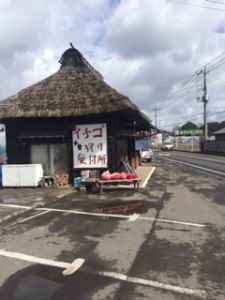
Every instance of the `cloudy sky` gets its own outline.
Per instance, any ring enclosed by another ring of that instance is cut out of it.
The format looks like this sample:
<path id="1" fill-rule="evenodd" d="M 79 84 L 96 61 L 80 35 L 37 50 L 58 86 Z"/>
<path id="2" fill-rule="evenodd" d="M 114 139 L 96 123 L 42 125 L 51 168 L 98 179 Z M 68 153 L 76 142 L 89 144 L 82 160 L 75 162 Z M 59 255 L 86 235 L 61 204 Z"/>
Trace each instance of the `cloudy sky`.
<path id="1" fill-rule="evenodd" d="M 160 109 L 158 116 L 161 127 L 168 129 L 189 119 L 201 123 L 202 103 L 196 101 L 196 95 L 200 95 L 202 76 L 186 85 L 185 84 L 200 67 L 225 51 L 225 0 L 220 0 L 217 4 L 210 0 L 75 0 L 19 0 L 0 0 L 0 99 L 3 99 L 23 88 L 42 79 L 58 70 L 59 66 L 58 60 L 71 41 L 103 75 L 106 81 L 121 92 L 129 97 L 154 121 L 154 107 Z M 209 120 L 220 120 L 225 119 L 225 63 L 208 74 L 209 102 Z"/>

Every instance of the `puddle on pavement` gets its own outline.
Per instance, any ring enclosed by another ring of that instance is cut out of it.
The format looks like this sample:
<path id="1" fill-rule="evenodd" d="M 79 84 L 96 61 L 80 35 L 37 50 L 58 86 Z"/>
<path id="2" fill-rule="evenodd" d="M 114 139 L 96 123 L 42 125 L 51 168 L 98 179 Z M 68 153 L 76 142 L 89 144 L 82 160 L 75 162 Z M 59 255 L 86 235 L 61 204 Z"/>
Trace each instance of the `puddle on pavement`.
<path id="1" fill-rule="evenodd" d="M 147 212 L 151 205 L 150 202 L 142 200 L 136 200 L 126 201 L 118 200 L 114 200 L 98 207 L 96 210 L 96 212 L 103 213 L 118 214 L 122 214 L 126 215 L 136 213 L 143 213 Z"/>

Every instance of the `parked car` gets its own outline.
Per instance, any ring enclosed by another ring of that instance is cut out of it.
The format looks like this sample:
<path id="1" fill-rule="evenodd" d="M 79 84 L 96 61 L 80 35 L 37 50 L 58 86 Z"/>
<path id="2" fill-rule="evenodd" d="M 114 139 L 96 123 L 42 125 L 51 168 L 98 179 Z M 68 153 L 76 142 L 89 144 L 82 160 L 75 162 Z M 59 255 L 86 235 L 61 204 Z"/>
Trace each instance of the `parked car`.
<path id="1" fill-rule="evenodd" d="M 164 143 L 161 148 L 161 150 L 166 151 L 172 151 L 174 149 L 174 145 L 175 144 L 171 143 L 167 142 L 169 143 Z"/>
<path id="2" fill-rule="evenodd" d="M 148 148 L 150 149 L 142 149 L 140 152 L 141 161 L 145 162 L 144 161 L 150 162 L 151 161 L 153 157 L 153 153 L 152 149 Z"/>

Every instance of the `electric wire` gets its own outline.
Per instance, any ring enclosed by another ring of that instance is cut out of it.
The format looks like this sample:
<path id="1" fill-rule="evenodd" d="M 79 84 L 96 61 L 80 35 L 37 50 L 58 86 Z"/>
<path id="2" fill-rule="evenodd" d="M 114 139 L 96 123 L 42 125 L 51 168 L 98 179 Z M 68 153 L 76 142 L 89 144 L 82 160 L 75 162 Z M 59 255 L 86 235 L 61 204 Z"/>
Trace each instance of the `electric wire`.
<path id="1" fill-rule="evenodd" d="M 188 5 L 194 7 L 202 8 L 204 9 L 213 10 L 221 12 L 225 12 L 225 9 L 220 8 L 218 7 L 212 6 L 208 6 L 197 4 L 193 4 L 193 2 L 190 2 L 182 0 L 172 0 L 174 4 L 184 5 Z"/>
<path id="2" fill-rule="evenodd" d="M 225 2 L 214 0 L 205 0 L 203 1 L 207 2 L 220 5 L 225 5 Z"/>
<path id="3" fill-rule="evenodd" d="M 222 52 L 214 58 L 208 62 L 200 68 L 199 67 L 195 73 L 187 80 L 185 80 L 181 81 L 178 85 L 180 87 L 176 89 L 169 93 L 167 97 L 161 99 L 161 103 L 165 106 L 160 110 L 163 111 L 168 111 L 168 110 L 165 104 L 170 103 L 170 110 L 172 108 L 171 107 L 175 107 L 183 100 L 187 100 L 187 98 L 191 99 L 191 95 L 190 93 L 194 92 L 194 88 L 195 90 L 195 98 L 200 98 L 202 97 L 198 95 L 203 92 L 203 87 L 201 82 L 200 81 L 201 79 L 199 75 L 203 73 L 203 69 L 206 68 L 207 72 L 207 74 L 210 74 L 218 69 L 225 64 L 225 52 Z M 208 82 L 210 89 L 214 86 L 219 83 L 224 83 L 223 78 L 212 82 Z M 163 126 L 164 128 L 164 125 L 160 125 Z M 221 112 L 216 112 L 219 113 Z"/>
<path id="4" fill-rule="evenodd" d="M 184 124 L 186 122 L 191 121 L 195 121 L 201 118 L 202 120 L 202 112 L 199 113 L 198 113 L 191 115 L 187 116 L 186 114 L 186 118 L 184 117 L 179 119 L 180 120 L 175 121 L 172 123 L 162 124 L 161 127 L 166 128 L 173 126 L 178 126 L 180 124 Z M 221 110 L 223 111 L 217 111 L 213 112 L 212 110 L 210 113 L 210 111 L 207 113 L 208 117 L 218 115 L 225 114 L 225 110 Z M 185 121 L 184 118 L 186 119 Z"/>

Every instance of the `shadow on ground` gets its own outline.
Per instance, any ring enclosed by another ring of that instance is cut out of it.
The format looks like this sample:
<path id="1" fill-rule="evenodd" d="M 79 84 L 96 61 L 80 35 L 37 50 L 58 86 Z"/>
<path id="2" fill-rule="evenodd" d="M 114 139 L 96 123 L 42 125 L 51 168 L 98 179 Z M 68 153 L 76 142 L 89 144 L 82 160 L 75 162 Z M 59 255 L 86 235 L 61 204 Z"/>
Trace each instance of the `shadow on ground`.
<path id="1" fill-rule="evenodd" d="M 225 272 L 225 227 L 219 229 L 215 227 L 211 227 L 208 232 L 208 234 L 206 239 L 200 250 L 198 258 L 199 260 L 199 279 L 202 283 L 206 285 L 210 283 L 215 289 L 220 290 L 224 288 Z"/>
<path id="2" fill-rule="evenodd" d="M 0 299 L 3 300 L 69 300 L 74 299 L 85 300 L 92 299 L 92 295 L 99 290 L 103 289 L 114 282 L 113 280 L 106 278 L 100 277 L 97 275 L 91 274 L 85 271 L 79 271 L 75 274 L 71 276 L 65 277 L 61 274 L 61 269 L 37 265 L 32 265 L 34 266 L 24 268 L 11 276 L 7 279 L 0 289 Z"/>

